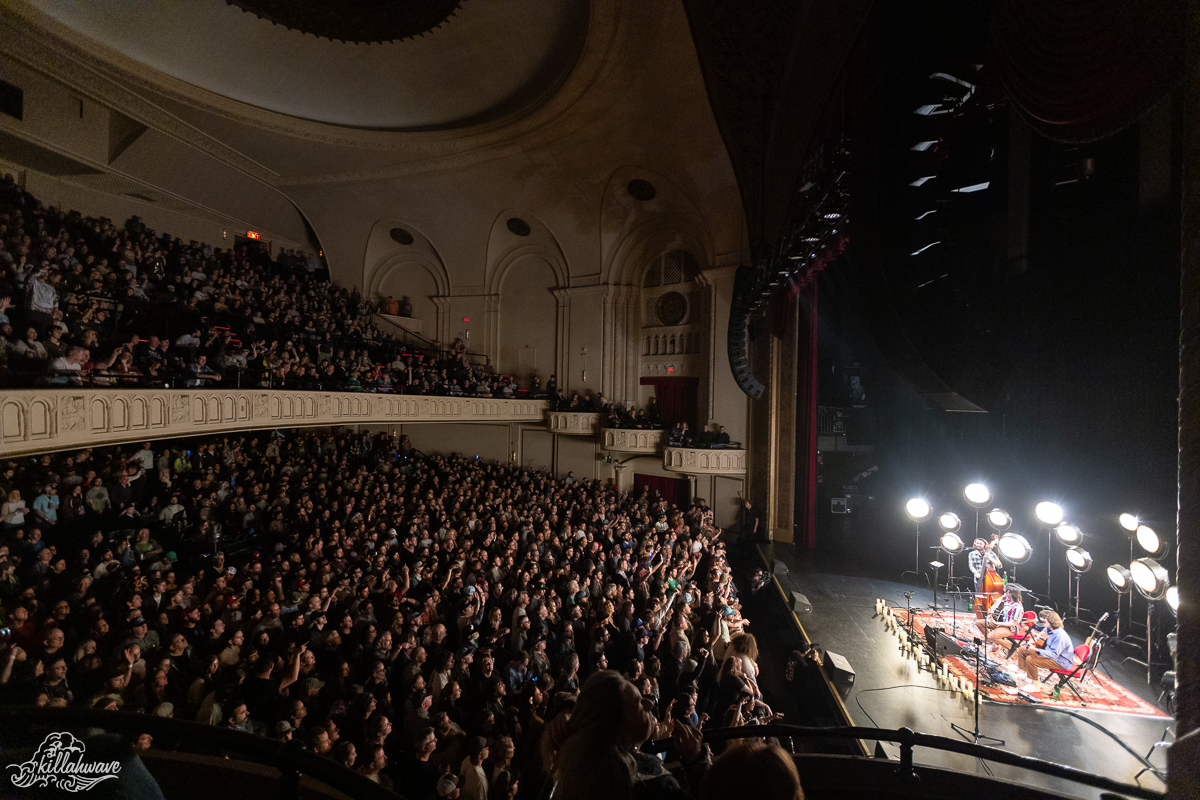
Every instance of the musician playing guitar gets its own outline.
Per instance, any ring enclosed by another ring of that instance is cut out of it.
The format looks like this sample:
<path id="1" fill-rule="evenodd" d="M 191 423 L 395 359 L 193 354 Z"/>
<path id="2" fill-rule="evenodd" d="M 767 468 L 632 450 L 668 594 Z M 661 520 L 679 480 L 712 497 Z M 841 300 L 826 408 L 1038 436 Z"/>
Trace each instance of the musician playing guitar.
<path id="1" fill-rule="evenodd" d="M 974 542 L 974 548 L 968 555 L 969 567 L 974 577 L 975 587 L 975 592 L 980 593 L 983 589 L 984 577 L 988 568 L 1001 569 L 1002 564 L 999 558 L 992 550 L 992 545 L 981 538 L 976 538 Z M 993 536 L 993 542 L 999 537 Z"/>
<path id="2" fill-rule="evenodd" d="M 1002 596 L 993 603 L 984 619 L 974 621 L 989 645 L 1007 645 L 1007 637 L 1013 636 L 1024 613 L 1021 591 L 1016 585 L 1009 585 Z"/>

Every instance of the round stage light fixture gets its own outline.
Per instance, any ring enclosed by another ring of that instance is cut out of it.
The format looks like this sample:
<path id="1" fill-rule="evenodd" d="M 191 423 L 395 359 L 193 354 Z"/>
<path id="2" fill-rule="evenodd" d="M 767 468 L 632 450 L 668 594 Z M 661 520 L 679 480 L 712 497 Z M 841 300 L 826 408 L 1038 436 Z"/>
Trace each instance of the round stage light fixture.
<path id="1" fill-rule="evenodd" d="M 1082 537 L 1082 533 L 1078 527 L 1070 524 L 1063 524 L 1056 527 L 1055 532 L 1058 539 L 1061 543 L 1070 547 L 1077 545 L 1081 542 Z"/>
<path id="2" fill-rule="evenodd" d="M 1058 505 L 1052 502 L 1044 501 L 1037 504 L 1035 508 L 1035 514 L 1039 521 L 1048 526 L 1055 526 L 1062 523 L 1065 515 L 1063 509 Z"/>
<path id="3" fill-rule="evenodd" d="M 1170 586 L 1166 593 L 1166 600 L 1173 613 L 1177 615 L 1179 604 L 1179 593 L 1178 586 Z"/>
<path id="4" fill-rule="evenodd" d="M 965 487 L 964 492 L 964 497 L 971 506 L 977 508 L 982 508 L 989 504 L 992 499 L 992 495 L 989 489 L 981 483 L 972 483 Z"/>
<path id="5" fill-rule="evenodd" d="M 1132 577 L 1129 569 L 1121 565 L 1111 565 L 1106 571 L 1111 588 L 1118 593 L 1122 594 L 1130 592 L 1132 587 Z"/>
<path id="6" fill-rule="evenodd" d="M 1149 600 L 1160 600 L 1164 598 L 1169 587 L 1169 578 L 1167 570 L 1152 558 L 1140 558 L 1131 563 L 1129 570 L 1131 574 L 1134 587 Z"/>
<path id="7" fill-rule="evenodd" d="M 906 504 L 906 512 L 910 518 L 916 521 L 921 521 L 928 518 L 932 512 L 932 508 L 928 501 L 922 498 L 912 498 Z"/>
<path id="8" fill-rule="evenodd" d="M 1076 546 L 1071 546 L 1066 552 L 1066 559 L 1071 570 L 1078 573 L 1085 573 L 1090 570 L 1092 563 L 1092 558 L 1086 550 Z"/>
<path id="9" fill-rule="evenodd" d="M 940 548 L 949 554 L 959 554 L 964 548 L 964 542 L 956 533 L 948 532 L 943 534 L 940 540 Z"/>
<path id="10" fill-rule="evenodd" d="M 987 515 L 987 520 L 990 526 L 998 532 L 1002 532 L 1008 530 L 1012 524 L 1012 516 L 1007 512 L 998 508 L 993 508 Z"/>
<path id="11" fill-rule="evenodd" d="M 1135 536 L 1140 547 L 1152 558 L 1160 558 L 1165 555 L 1168 549 L 1166 541 L 1161 537 L 1151 528 L 1145 525 L 1140 525 L 1136 528 Z"/>
<path id="12" fill-rule="evenodd" d="M 1019 565 L 1028 561 L 1032 554 L 1032 549 L 1027 539 L 1022 535 L 1010 532 L 1002 535 L 996 544 L 1001 556 L 1012 563 Z"/>
<path id="13" fill-rule="evenodd" d="M 946 532 L 957 532 L 961 527 L 961 521 L 957 514 L 950 512 L 945 512 L 939 516 L 938 521 L 939 526 Z"/>
<path id="14" fill-rule="evenodd" d="M 1136 515 L 1125 513 L 1119 514 L 1119 524 L 1126 530 L 1132 532 L 1136 531 L 1140 523 Z"/>

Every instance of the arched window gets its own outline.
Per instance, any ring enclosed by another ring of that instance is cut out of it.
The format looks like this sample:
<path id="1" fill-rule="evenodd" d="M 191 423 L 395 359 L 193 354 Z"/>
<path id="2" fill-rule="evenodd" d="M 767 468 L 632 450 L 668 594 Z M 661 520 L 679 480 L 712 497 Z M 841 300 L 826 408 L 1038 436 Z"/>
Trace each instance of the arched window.
<path id="1" fill-rule="evenodd" d="M 646 274 L 643 286 L 648 288 L 693 282 L 700 272 L 700 265 L 696 258 L 689 252 L 677 249 L 665 252 L 653 262 Z"/>

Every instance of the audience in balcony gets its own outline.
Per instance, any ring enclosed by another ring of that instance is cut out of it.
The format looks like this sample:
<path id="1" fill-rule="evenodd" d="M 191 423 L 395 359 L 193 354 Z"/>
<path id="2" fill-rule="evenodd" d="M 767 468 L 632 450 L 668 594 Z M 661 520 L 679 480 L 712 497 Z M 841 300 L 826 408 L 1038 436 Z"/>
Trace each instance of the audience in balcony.
<path id="1" fill-rule="evenodd" d="M 287 388 L 512 397 L 519 391 L 511 379 L 503 381 L 486 366 L 472 364 L 464 342 L 457 342 L 444 356 L 408 348 L 371 324 L 371 306 L 355 291 L 331 286 L 310 257 L 287 250 L 274 257 L 245 245 L 229 251 L 156 233 L 135 216 L 121 229 L 109 221 L 44 208 L 6 176 L 0 183 L 0 385 L 212 385 L 218 380 L 244 388 Z M 61 361 L 72 346 L 86 348 L 88 356 Z M 108 355 L 118 346 L 132 354 L 132 361 Z M 413 313 L 407 296 L 397 303 L 399 313 Z"/>
<path id="2" fill-rule="evenodd" d="M 72 705 L 161 714 L 296 740 L 414 798 L 426 798 L 448 783 L 481 796 L 544 791 L 575 764 L 622 766 L 604 779 L 670 789 L 671 784 L 631 749 L 650 734 L 674 734 L 689 769 L 702 767 L 692 723 L 724 718 L 713 637 L 729 634 L 716 617 L 740 606 L 719 536 L 706 507 L 672 508 L 656 496 L 632 496 L 590 480 L 562 481 L 530 470 L 451 457 L 417 458 L 390 437 L 337 431 L 290 434 L 246 434 L 195 443 L 149 444 L 24 459 L 0 471 L 0 488 L 11 493 L 0 511 L 0 607 L 13 636 L 0 644 L 0 704 Z M 733 646 L 736 636 L 722 646 L 743 673 L 750 648 Z M 37 497 L 31 513 L 21 497 Z"/>

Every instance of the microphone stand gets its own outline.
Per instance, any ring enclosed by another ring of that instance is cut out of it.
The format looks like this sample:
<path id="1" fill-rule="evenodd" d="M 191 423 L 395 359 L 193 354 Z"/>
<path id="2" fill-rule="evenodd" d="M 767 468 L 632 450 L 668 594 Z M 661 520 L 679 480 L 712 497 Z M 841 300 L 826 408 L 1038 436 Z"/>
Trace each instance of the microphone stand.
<path id="1" fill-rule="evenodd" d="M 1005 740 L 980 734 L 980 720 L 979 716 L 981 689 L 981 669 L 984 647 L 984 640 L 978 637 L 974 637 L 973 641 L 976 651 L 976 684 L 974 696 L 974 731 L 969 731 L 965 728 L 955 723 L 951 724 L 952 729 L 967 737 L 973 737 L 973 744 L 979 744 L 981 740 L 992 742 L 997 746 L 1005 746 Z"/>

